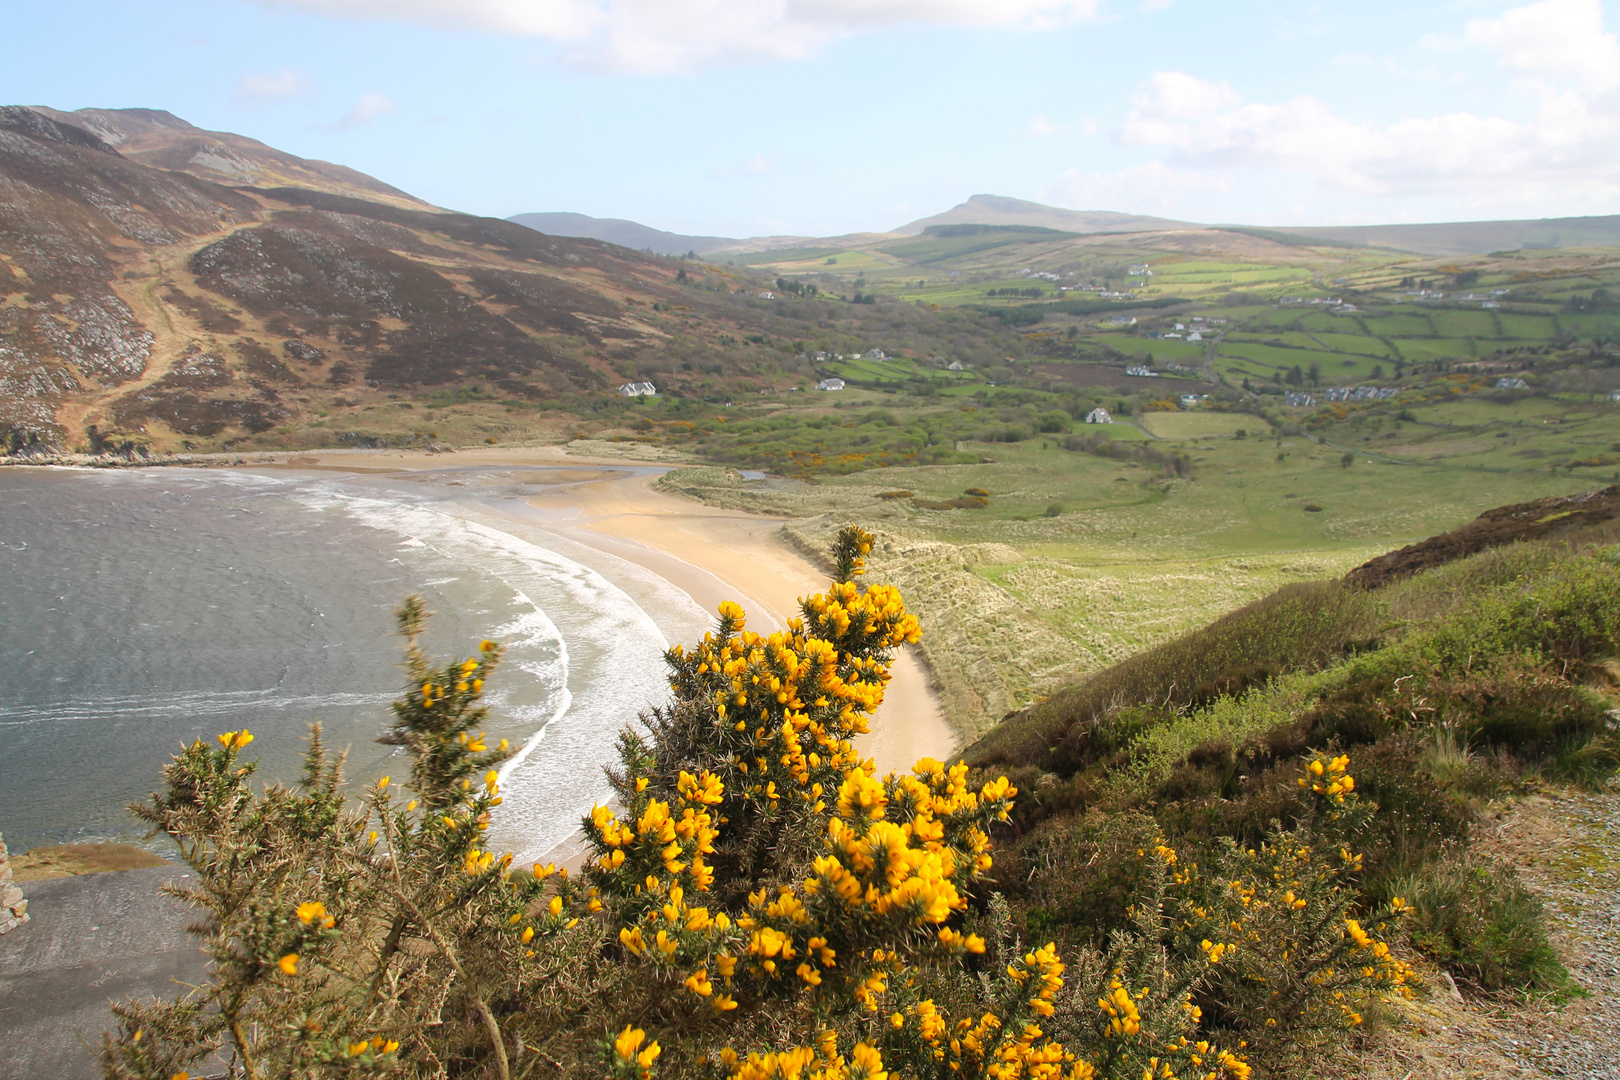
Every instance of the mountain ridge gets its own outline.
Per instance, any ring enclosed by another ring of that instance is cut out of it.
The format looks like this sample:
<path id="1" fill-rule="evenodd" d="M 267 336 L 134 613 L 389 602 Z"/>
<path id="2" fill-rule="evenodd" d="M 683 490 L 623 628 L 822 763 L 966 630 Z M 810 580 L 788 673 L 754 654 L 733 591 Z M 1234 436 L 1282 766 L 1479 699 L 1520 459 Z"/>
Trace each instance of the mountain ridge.
<path id="1" fill-rule="evenodd" d="M 1386 248 L 1431 256 L 1475 254 L 1498 250 L 1620 245 L 1620 215 L 1349 226 L 1255 226 L 1239 224 L 1205 224 L 1105 210 L 1077 211 L 1004 196 L 977 194 L 944 212 L 915 220 L 884 233 L 860 233 L 826 237 L 794 236 L 735 238 L 675 234 L 621 218 L 598 218 L 564 212 L 514 215 L 507 220 L 556 235 L 588 237 L 671 255 L 726 256 L 795 247 L 851 247 L 871 240 L 921 236 L 930 226 L 960 224 L 1037 226 L 1082 235 L 1228 230 L 1250 231 L 1271 236 L 1322 240 L 1332 244 Z"/>

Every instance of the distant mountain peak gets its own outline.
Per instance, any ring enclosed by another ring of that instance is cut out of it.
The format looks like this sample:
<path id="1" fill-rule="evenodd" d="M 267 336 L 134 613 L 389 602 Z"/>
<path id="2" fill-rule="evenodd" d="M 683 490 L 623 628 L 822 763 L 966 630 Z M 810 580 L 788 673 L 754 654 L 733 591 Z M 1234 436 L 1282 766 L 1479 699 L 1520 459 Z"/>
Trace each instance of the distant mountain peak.
<path id="1" fill-rule="evenodd" d="M 908 223 L 894 231 L 902 235 L 918 235 L 931 225 L 967 224 L 1035 226 L 1076 233 L 1131 232 L 1199 228 L 1203 225 L 1151 216 L 1105 211 L 1080 211 L 1054 207 L 1030 201 L 990 194 L 975 194 L 964 202 L 942 213 Z"/>

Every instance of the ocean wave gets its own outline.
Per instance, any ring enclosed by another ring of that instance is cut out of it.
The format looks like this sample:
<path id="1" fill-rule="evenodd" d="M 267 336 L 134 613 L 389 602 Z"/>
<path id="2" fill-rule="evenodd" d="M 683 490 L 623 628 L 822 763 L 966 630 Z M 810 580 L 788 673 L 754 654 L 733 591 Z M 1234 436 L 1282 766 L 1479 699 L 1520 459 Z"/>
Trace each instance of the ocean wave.
<path id="1" fill-rule="evenodd" d="M 462 516 L 456 503 L 426 502 L 414 493 L 360 494 L 333 481 L 321 481 L 291 495 L 312 509 L 338 508 L 352 519 L 396 537 L 399 556 L 415 563 L 430 558 L 430 578 L 453 581 L 467 572 L 500 582 L 506 593 L 505 615 L 490 635 L 505 644 L 505 663 L 523 674 L 522 680 L 505 680 L 490 701 L 492 711 L 523 727 L 518 753 L 501 769 L 504 803 L 489 836 L 491 846 L 510 846 L 523 858 L 545 852 L 576 830 L 580 816 L 611 793 L 603 769 L 616 759 L 616 734 L 668 691 L 658 659 L 667 642 L 661 628 L 636 600 L 591 568 L 540 545 Z"/>
<path id="2" fill-rule="evenodd" d="M 310 695 L 289 695 L 279 689 L 214 692 L 193 692 L 164 695 L 116 695 L 57 701 L 35 705 L 0 705 L 0 727 L 17 727 L 39 723 L 66 723 L 124 718 L 229 715 L 248 709 L 306 711 L 384 706 L 394 698 L 391 694 L 337 693 Z"/>

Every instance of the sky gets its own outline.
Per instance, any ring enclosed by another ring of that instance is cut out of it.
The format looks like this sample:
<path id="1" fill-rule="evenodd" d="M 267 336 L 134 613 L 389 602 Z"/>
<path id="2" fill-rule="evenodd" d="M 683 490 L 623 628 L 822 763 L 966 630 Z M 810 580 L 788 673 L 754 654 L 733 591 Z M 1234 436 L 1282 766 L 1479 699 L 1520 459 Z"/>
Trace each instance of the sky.
<path id="1" fill-rule="evenodd" d="M 1285 226 L 1620 214 L 1620 0 L 1360 0 L 1318 4 L 1274 0 L 0 0 L 5 25 L 0 104 L 163 108 L 200 127 L 244 134 L 300 156 L 344 163 L 446 208 L 502 217 L 524 212 L 572 211 L 700 235 L 826 235 L 892 229 L 985 192 L 1070 208 L 1152 214 L 1190 221 Z"/>

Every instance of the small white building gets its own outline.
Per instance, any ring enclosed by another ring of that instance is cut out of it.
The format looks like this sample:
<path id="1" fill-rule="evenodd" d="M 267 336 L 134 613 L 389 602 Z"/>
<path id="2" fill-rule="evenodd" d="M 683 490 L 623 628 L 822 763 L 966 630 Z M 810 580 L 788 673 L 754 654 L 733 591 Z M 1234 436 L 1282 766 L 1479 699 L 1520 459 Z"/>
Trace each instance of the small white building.
<path id="1" fill-rule="evenodd" d="M 864 354 L 864 359 L 875 361 L 883 361 L 888 358 L 884 351 L 877 348 L 873 348 Z"/>
<path id="2" fill-rule="evenodd" d="M 1495 384 L 1495 388 L 1508 390 L 1529 389 L 1527 382 L 1522 378 L 1516 377 L 1507 377 L 1505 376 L 1498 379 Z"/>
<path id="3" fill-rule="evenodd" d="M 774 293 L 770 291 L 762 291 L 757 294 L 759 298 L 769 300 L 775 299 Z"/>
<path id="4" fill-rule="evenodd" d="M 1104 408 L 1099 406 L 1087 414 L 1083 421 L 1088 424 L 1111 424 L 1113 421 L 1109 412 Z"/>
<path id="5" fill-rule="evenodd" d="M 1286 404 L 1291 407 L 1309 407 L 1315 405 L 1315 400 L 1314 396 L 1308 393 L 1298 392 L 1287 392 L 1285 395 Z"/>
<path id="6" fill-rule="evenodd" d="M 845 381 L 840 378 L 833 377 L 822 380 L 817 385 L 817 389 L 823 391 L 839 391 L 844 389 L 846 385 Z"/>
<path id="7" fill-rule="evenodd" d="M 1132 365 L 1125 368 L 1125 374 L 1130 376 L 1145 377 L 1157 377 L 1157 373 L 1153 371 L 1148 367 L 1143 365 Z"/>
<path id="8" fill-rule="evenodd" d="M 657 392 L 655 385 L 649 381 L 624 383 L 618 391 L 622 396 L 631 397 L 656 396 Z"/>
<path id="9" fill-rule="evenodd" d="M 1190 342 L 1200 342 L 1204 340 L 1201 332 L 1197 330 L 1193 330 L 1187 337 L 1186 340 Z"/>
<path id="10" fill-rule="evenodd" d="M 1137 321 L 1135 317 L 1120 315 L 1116 315 L 1109 318 L 1109 325 L 1114 326 L 1132 326 L 1136 325 Z"/>
<path id="11" fill-rule="evenodd" d="M 1606 399 L 1611 402 L 1620 402 L 1620 389 L 1610 391 Z"/>
<path id="12" fill-rule="evenodd" d="M 947 366 L 947 370 L 954 371 L 963 371 L 968 369 L 969 365 L 964 364 L 960 359 L 953 359 Z"/>

